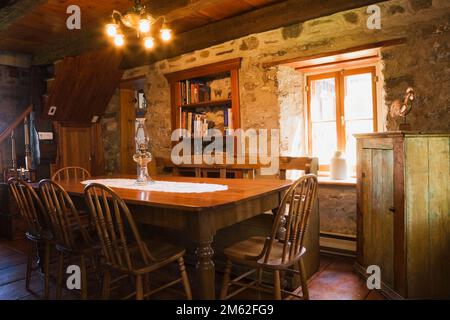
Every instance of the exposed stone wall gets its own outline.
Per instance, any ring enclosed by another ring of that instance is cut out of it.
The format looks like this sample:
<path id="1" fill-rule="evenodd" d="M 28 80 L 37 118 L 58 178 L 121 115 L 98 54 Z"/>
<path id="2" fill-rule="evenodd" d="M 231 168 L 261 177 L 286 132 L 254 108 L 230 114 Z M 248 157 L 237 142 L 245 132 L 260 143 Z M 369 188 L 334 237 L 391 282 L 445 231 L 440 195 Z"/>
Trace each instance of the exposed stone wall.
<path id="1" fill-rule="evenodd" d="M 320 185 L 318 193 L 320 218 L 320 228 L 321 232 L 327 232 L 353 236 L 356 236 L 356 186 L 336 186 Z"/>
<path id="2" fill-rule="evenodd" d="M 414 129 L 424 131 L 450 131 L 450 16 L 449 1 L 446 1 L 447 6 L 446 10 L 442 10 L 443 19 L 425 21 L 432 12 L 438 12 L 437 5 L 445 3 L 443 1 L 419 0 L 410 1 L 410 6 L 404 8 L 404 13 L 401 6 L 394 6 L 389 7 L 392 14 L 392 19 L 400 19 L 410 9 L 417 15 L 423 15 L 421 21 L 408 27 L 408 43 L 402 46 L 387 48 L 382 51 L 382 58 L 384 63 L 385 93 L 386 105 L 390 105 L 392 101 L 400 98 L 402 102 L 406 88 L 410 86 L 414 88 L 416 95 L 416 102 L 415 107 L 407 119 Z M 388 118 L 387 130 L 397 130 L 397 121 Z"/>
<path id="3" fill-rule="evenodd" d="M 280 149 L 280 154 L 284 156 L 300 156 L 306 154 L 304 143 L 305 135 L 304 136 L 305 128 L 305 107 L 303 97 L 304 80 L 303 75 L 298 72 L 293 68 L 285 66 L 280 66 L 278 69 L 278 102 L 280 109 L 279 121 L 280 131 L 280 138 L 281 142 Z"/>
<path id="4" fill-rule="evenodd" d="M 409 119 L 415 129 L 422 130 L 450 130 L 449 93 L 449 37 L 450 3 L 445 0 L 424 1 L 416 0 L 396 0 L 379 4 L 382 16 L 382 30 L 369 30 L 366 25 L 368 15 L 365 8 L 344 12 L 294 25 L 238 39 L 149 65 L 126 71 L 124 78 L 145 74 L 147 78 L 146 94 L 150 103 L 150 108 L 148 125 L 152 141 L 153 152 L 158 156 L 168 156 L 170 152 L 170 90 L 164 74 L 232 58 L 242 57 L 242 65 L 240 73 L 241 122 L 243 128 L 277 128 L 285 126 L 291 127 L 292 119 L 300 119 L 300 110 L 285 106 L 288 100 L 282 97 L 286 91 L 285 80 L 279 78 L 290 74 L 279 67 L 263 68 L 262 63 L 290 58 L 305 57 L 320 53 L 329 52 L 374 42 L 403 37 L 407 37 L 407 44 L 389 48 L 382 50 L 386 99 L 382 104 L 385 110 L 394 99 L 402 98 L 407 86 L 415 86 L 419 103 Z M 388 118 L 388 128 L 392 129 L 396 124 Z M 283 140 L 282 148 L 290 149 Z M 293 86 L 299 85 L 299 81 L 294 81 Z"/>
<path id="5" fill-rule="evenodd" d="M 117 89 L 107 107 L 101 121 L 103 136 L 104 154 L 105 174 L 110 175 L 119 173 L 120 169 L 120 121 L 120 90 Z"/>

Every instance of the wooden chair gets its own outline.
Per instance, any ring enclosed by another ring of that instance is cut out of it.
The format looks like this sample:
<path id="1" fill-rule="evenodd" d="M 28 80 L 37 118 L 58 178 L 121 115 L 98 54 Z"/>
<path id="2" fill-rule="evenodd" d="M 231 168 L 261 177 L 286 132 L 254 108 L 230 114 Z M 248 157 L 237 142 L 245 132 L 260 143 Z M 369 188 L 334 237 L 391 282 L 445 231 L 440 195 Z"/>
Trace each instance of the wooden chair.
<path id="1" fill-rule="evenodd" d="M 58 264 L 57 285 L 56 298 L 61 299 L 62 283 L 64 268 L 63 270 L 66 257 L 75 258 L 79 258 L 81 275 L 81 295 L 82 299 L 87 299 L 87 259 L 95 256 L 96 251 L 92 244 L 92 240 L 85 225 L 80 218 L 79 214 L 67 192 L 56 182 L 47 179 L 39 182 L 39 187 L 46 211 L 46 219 L 49 223 L 54 239 L 58 253 Z"/>
<path id="2" fill-rule="evenodd" d="M 280 300 L 283 293 L 305 299 L 309 299 L 305 269 L 302 258 L 306 251 L 304 246 L 305 234 L 308 225 L 308 221 L 317 195 L 317 177 L 310 173 L 297 180 L 289 189 L 284 196 L 274 221 L 271 233 L 268 238 L 260 237 L 253 237 L 226 248 L 224 252 L 227 260 L 220 299 L 227 299 L 246 289 L 250 288 L 273 293 L 275 299 Z M 282 289 L 280 273 L 287 271 L 299 274 L 302 288 L 302 297 L 294 292 L 289 292 Z M 252 268 L 252 270 L 230 281 L 232 262 Z M 262 284 L 262 270 L 273 272 L 274 288 Z M 277 235 L 282 218 L 286 218 L 286 234 L 282 240 L 277 239 Z M 257 271 L 257 279 L 248 283 L 243 283 L 241 280 Z M 242 287 L 231 294 L 228 294 L 229 285 L 237 285 Z M 299 270 L 293 270 L 294 266 L 298 266 Z"/>
<path id="3" fill-rule="evenodd" d="M 52 235 L 46 227 L 44 219 L 45 210 L 40 199 L 34 190 L 27 182 L 14 178 L 10 178 L 8 181 L 10 191 L 17 204 L 20 213 L 27 225 L 26 238 L 29 242 L 27 257 L 26 284 L 26 289 L 31 291 L 29 287 L 31 276 L 33 260 L 33 257 L 38 258 L 38 248 L 42 247 L 45 248 L 45 252 L 43 261 L 44 283 L 44 298 L 48 300 L 49 292 L 49 282 L 50 246 L 52 239 Z"/>
<path id="4" fill-rule="evenodd" d="M 186 250 L 166 244 L 152 243 L 142 239 L 132 216 L 126 204 L 112 189 L 100 184 L 93 183 L 86 186 L 84 191 L 91 218 L 95 224 L 106 266 L 103 285 L 103 298 L 109 298 L 110 288 L 111 271 L 115 271 L 123 275 L 134 277 L 136 290 L 126 298 L 134 295 L 138 301 L 182 281 L 187 299 L 192 299 L 191 290 L 183 259 Z M 148 285 L 148 277 L 150 273 L 168 265 L 173 262 L 178 262 L 181 277 L 150 292 Z"/>
<path id="5" fill-rule="evenodd" d="M 65 167 L 58 170 L 54 173 L 51 179 L 51 180 L 56 181 L 68 180 L 75 179 L 80 179 L 85 180 L 90 178 L 91 176 L 90 172 L 83 168 L 81 167 L 72 166 L 68 167 Z"/>
<path id="6" fill-rule="evenodd" d="M 313 174 L 317 175 L 318 171 L 318 158 L 310 157 L 280 157 L 279 159 L 280 175 L 280 179 L 286 179 L 287 171 L 292 170 L 304 171 L 305 174 Z"/>

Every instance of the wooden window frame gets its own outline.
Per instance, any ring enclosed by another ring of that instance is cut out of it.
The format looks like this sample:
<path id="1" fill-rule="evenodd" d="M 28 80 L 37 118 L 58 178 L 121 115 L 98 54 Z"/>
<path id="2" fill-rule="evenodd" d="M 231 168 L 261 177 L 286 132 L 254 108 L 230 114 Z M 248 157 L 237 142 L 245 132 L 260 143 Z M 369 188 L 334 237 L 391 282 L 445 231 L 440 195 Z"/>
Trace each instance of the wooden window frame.
<path id="1" fill-rule="evenodd" d="M 338 150 L 345 151 L 346 143 L 346 134 L 345 117 L 344 98 L 345 96 L 344 91 L 345 87 L 344 80 L 346 76 L 369 73 L 373 74 L 372 75 L 373 122 L 374 133 L 378 131 L 377 96 L 377 83 L 376 66 L 371 66 L 367 67 L 361 67 L 350 69 L 344 69 L 339 71 L 327 72 L 307 76 L 307 110 L 308 132 L 308 149 L 310 154 L 312 154 L 312 134 L 311 111 L 311 81 L 334 78 L 335 79 L 336 107 L 336 124 L 337 146 Z M 319 171 L 329 171 L 329 165 L 319 165 Z"/>

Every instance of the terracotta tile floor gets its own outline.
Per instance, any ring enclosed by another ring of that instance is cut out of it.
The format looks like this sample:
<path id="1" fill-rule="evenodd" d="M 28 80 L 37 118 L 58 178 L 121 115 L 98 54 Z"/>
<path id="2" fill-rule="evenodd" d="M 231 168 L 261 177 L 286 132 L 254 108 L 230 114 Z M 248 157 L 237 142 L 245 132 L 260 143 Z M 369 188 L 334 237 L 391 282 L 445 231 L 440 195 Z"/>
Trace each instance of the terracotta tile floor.
<path id="1" fill-rule="evenodd" d="M 309 281 L 310 298 L 314 300 L 362 300 L 366 299 L 371 300 L 375 300 L 384 299 L 382 295 L 375 291 L 369 291 L 365 285 L 365 283 L 352 269 L 353 259 L 349 258 L 327 255 L 322 255 L 320 269 Z M 25 240 L 13 241 L 4 240 L 0 239 L 0 300 L 33 299 L 39 299 L 42 288 L 42 283 L 40 275 L 34 271 L 31 283 L 32 293 L 25 289 L 26 252 L 27 244 Z M 153 297 L 156 299 L 183 299 L 182 291 L 177 288 L 170 288 Z M 164 282 L 173 278 L 177 273 L 176 266 L 158 274 L 153 281 L 158 282 Z M 235 297 L 238 299 L 258 299 L 257 292 L 248 290 Z M 75 292 L 66 290 L 63 293 L 63 299 L 78 299 L 79 295 Z M 89 288 L 89 292 L 92 292 L 95 298 L 96 292 L 99 292 L 99 286 L 96 281 L 91 281 L 93 288 Z M 216 279 L 217 284 L 216 287 L 219 291 L 221 284 L 221 274 L 218 273 Z M 51 290 L 51 294 L 54 298 L 54 286 L 52 283 Z M 191 280 L 191 285 L 195 291 L 195 282 Z M 192 268 L 188 266 L 188 271 L 194 272 Z M 262 298 L 269 298 L 271 297 L 263 294 Z M 116 297 L 113 293 L 111 298 Z"/>

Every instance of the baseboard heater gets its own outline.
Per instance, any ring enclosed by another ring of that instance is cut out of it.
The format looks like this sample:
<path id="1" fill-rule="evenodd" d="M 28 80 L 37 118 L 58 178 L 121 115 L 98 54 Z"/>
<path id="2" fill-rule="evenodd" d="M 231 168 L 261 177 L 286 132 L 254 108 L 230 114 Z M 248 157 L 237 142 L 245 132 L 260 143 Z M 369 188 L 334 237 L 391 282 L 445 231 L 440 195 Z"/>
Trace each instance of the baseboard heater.
<path id="1" fill-rule="evenodd" d="M 320 250 L 322 253 L 326 253 L 346 256 L 355 257 L 356 253 L 356 236 L 325 232 L 320 232 Z"/>

